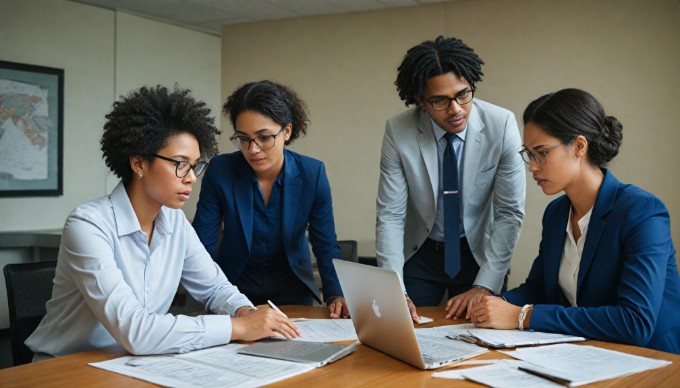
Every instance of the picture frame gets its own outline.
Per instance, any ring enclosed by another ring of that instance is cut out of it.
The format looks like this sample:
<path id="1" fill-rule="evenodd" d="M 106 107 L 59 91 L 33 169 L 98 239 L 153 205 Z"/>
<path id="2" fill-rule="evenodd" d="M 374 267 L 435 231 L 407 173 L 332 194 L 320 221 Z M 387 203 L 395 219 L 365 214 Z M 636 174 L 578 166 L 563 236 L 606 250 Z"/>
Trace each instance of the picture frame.
<path id="1" fill-rule="evenodd" d="M 63 192 L 63 101 L 64 70 L 56 68 L 4 61 L 0 61 L 0 197 L 61 196 Z"/>

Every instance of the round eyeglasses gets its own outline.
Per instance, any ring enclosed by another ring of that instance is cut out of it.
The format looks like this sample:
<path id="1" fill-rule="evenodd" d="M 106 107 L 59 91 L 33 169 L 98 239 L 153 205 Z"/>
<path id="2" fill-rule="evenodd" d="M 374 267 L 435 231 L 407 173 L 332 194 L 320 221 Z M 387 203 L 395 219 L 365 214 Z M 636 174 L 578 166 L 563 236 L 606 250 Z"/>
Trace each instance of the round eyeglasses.
<path id="1" fill-rule="evenodd" d="M 255 144 L 260 150 L 269 150 L 275 146 L 275 140 L 278 135 L 283 131 L 286 126 L 285 125 L 275 134 L 259 135 L 252 138 L 239 134 L 234 134 L 229 138 L 234 146 L 240 150 L 245 151 L 249 149 L 251 142 Z"/>
<path id="2" fill-rule="evenodd" d="M 444 96 L 434 96 L 424 100 L 430 104 L 435 111 L 442 111 L 448 109 L 451 104 L 451 101 L 455 101 L 460 105 L 464 105 L 472 101 L 474 94 L 474 90 L 466 88 L 451 98 Z"/>
<path id="3" fill-rule="evenodd" d="M 194 169 L 194 175 L 197 177 L 201 175 L 206 169 L 208 165 L 208 163 L 201 161 L 193 165 L 186 161 L 182 161 L 169 158 L 161 155 L 155 154 L 150 154 L 151 156 L 168 161 L 172 162 L 176 164 L 176 169 L 175 173 L 178 178 L 183 178 L 187 176 L 190 170 Z"/>

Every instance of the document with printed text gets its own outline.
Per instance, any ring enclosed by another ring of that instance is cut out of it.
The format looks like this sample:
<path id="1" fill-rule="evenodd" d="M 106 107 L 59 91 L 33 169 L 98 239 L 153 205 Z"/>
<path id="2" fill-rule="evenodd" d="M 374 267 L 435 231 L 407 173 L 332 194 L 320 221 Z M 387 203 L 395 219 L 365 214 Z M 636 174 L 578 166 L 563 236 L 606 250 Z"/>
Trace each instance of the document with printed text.
<path id="1" fill-rule="evenodd" d="M 564 385 L 524 372 L 520 368 L 527 363 L 515 360 L 503 360 L 499 362 L 488 366 L 466 369 L 459 371 L 464 378 L 492 387 L 501 388 L 513 388 L 517 387 L 528 388 L 551 388 L 564 387 Z"/>
<path id="2" fill-rule="evenodd" d="M 178 355 L 144 356 L 127 356 L 106 361 L 88 364 L 94 367 L 165 386 L 176 387 L 222 387 L 226 386 L 253 387 L 267 385 L 315 369 L 314 365 L 244 355 L 240 355 L 235 351 L 247 345 L 235 344 L 221 346 Z"/>
<path id="3" fill-rule="evenodd" d="M 434 330 L 452 339 L 456 339 L 479 344 L 494 348 L 512 348 L 520 346 L 525 346 L 549 344 L 567 342 L 584 341 L 585 338 L 578 336 L 567 335 L 534 331 L 506 330 L 478 328 L 471 324 L 462 324 L 458 325 L 453 325 L 441 326 L 434 328 Z"/>
<path id="4" fill-rule="evenodd" d="M 544 346 L 518 349 L 514 351 L 501 351 L 513 357 L 529 363 L 521 368 L 529 372 L 546 377 L 570 386 L 576 386 L 627 375 L 661 367 L 671 364 L 670 361 L 654 359 L 591 346 L 571 344 L 558 344 Z"/>
<path id="5" fill-rule="evenodd" d="M 293 322 L 303 335 L 296 340 L 315 342 L 332 342 L 352 340 L 357 340 L 357 335 L 351 319 L 298 319 Z"/>

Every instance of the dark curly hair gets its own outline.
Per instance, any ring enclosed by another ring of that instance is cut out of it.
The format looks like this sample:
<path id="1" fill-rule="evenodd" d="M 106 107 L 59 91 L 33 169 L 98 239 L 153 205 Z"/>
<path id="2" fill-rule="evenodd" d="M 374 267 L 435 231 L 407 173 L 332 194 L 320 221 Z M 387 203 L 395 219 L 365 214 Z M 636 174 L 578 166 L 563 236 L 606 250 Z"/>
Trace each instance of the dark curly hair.
<path id="1" fill-rule="evenodd" d="M 524 125 L 531 123 L 538 125 L 549 135 L 559 139 L 564 143 L 568 143 L 580 135 L 584 136 L 589 144 L 587 155 L 590 162 L 603 169 L 618 153 L 622 142 L 622 125 L 615 117 L 606 115 L 603 107 L 596 98 L 584 90 L 569 88 L 547 94 L 531 102 L 525 110 L 523 116 Z"/>
<path id="2" fill-rule="evenodd" d="M 182 133 L 193 134 L 197 140 L 202 158 L 207 159 L 217 154 L 218 149 L 216 136 L 221 133 L 214 125 L 214 117 L 210 117 L 210 111 L 205 102 L 195 100 L 188 89 L 181 89 L 176 86 L 172 92 L 165 87 L 158 85 L 154 87 L 143 87 L 134 91 L 114 102 L 112 111 L 105 116 L 107 120 L 104 126 L 104 130 L 100 143 L 106 165 L 114 173 L 125 183 L 129 182 L 133 174 L 130 164 L 130 157 L 139 155 L 151 161 L 150 155 L 165 147 L 172 136 Z"/>
<path id="3" fill-rule="evenodd" d="M 295 139 L 306 134 L 309 121 L 307 107 L 303 100 L 290 88 L 268 80 L 247 83 L 241 86 L 228 97 L 223 107 L 223 114 L 229 118 L 234 129 L 237 117 L 244 111 L 251 111 L 259 113 L 282 125 L 292 124 L 292 130 L 290 138 L 284 144 L 290 145 Z"/>
<path id="4" fill-rule="evenodd" d="M 433 41 L 426 41 L 409 49 L 398 69 L 398 74 L 395 82 L 400 98 L 404 101 L 406 106 L 416 103 L 416 99 L 421 97 L 426 84 L 430 78 L 452 72 L 457 76 L 466 79 L 474 92 L 476 83 L 481 81 L 483 74 L 481 67 L 484 63 L 472 49 L 457 38 L 446 38 L 439 36 Z"/>

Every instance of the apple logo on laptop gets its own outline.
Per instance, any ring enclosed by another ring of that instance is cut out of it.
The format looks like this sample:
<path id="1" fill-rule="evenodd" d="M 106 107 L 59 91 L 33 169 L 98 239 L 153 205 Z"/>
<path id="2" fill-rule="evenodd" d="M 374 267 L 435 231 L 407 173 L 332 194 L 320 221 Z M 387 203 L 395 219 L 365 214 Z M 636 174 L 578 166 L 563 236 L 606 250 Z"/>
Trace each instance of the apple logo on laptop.
<path id="1" fill-rule="evenodd" d="M 373 299 L 372 306 L 373 311 L 377 318 L 381 318 L 381 314 L 380 309 L 375 299 Z"/>

